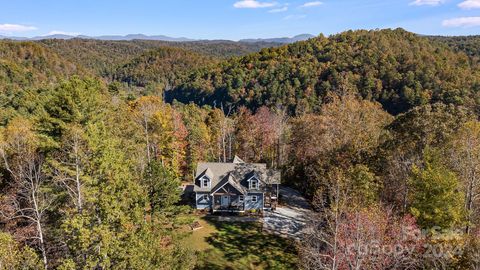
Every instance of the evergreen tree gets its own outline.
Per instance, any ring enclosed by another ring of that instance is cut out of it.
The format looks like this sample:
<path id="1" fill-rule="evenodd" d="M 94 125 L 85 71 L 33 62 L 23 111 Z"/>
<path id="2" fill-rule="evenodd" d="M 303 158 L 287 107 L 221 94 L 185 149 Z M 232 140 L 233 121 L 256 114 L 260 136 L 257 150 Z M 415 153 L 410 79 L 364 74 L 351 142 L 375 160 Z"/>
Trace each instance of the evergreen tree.
<path id="1" fill-rule="evenodd" d="M 464 209 L 463 211 L 464 196 L 460 190 L 460 185 L 456 175 L 441 163 L 439 154 L 432 150 L 425 152 L 424 161 L 424 168 L 414 166 L 413 171 L 413 175 L 410 181 L 412 187 L 410 211 L 416 217 L 418 222 L 421 227 L 429 229 L 434 229 L 438 227 L 442 229 L 449 229 L 456 225 L 461 225 L 464 220 Z"/>
<path id="2" fill-rule="evenodd" d="M 161 161 L 154 160 L 147 167 L 144 178 L 144 184 L 148 192 L 148 200 L 152 215 L 161 214 L 166 211 L 171 211 L 173 206 L 180 200 L 180 182 L 173 171 L 164 166 Z"/>

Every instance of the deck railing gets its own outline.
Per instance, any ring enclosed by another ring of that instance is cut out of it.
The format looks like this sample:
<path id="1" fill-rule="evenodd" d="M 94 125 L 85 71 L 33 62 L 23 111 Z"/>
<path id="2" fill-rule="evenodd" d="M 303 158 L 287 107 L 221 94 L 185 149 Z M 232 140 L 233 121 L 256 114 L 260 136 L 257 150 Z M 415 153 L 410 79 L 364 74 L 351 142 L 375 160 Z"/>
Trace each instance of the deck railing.
<path id="1" fill-rule="evenodd" d="M 227 206 L 215 205 L 213 209 L 215 210 L 230 211 L 242 211 L 244 210 L 244 206 L 243 205 L 239 205 L 231 204 Z"/>

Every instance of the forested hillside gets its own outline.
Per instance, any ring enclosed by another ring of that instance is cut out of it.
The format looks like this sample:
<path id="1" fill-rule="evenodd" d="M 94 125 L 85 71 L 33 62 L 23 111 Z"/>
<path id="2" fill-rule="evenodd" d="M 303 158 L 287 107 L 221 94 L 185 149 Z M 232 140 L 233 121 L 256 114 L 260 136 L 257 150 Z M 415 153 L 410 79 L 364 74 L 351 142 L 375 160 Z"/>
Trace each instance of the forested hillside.
<path id="1" fill-rule="evenodd" d="M 219 61 L 214 58 L 203 55 L 182 49 L 167 47 L 160 48 L 148 51 L 133 59 L 126 64 L 118 68 L 113 76 L 113 80 L 126 83 L 135 86 L 144 87 L 150 84 L 160 84 L 160 88 L 168 90 L 177 85 L 184 80 L 189 73 L 201 67 L 212 65 Z"/>
<path id="2" fill-rule="evenodd" d="M 436 36 L 432 36 L 431 39 L 445 44 L 455 50 L 463 52 L 472 57 L 477 59 L 480 55 L 480 36 L 457 36 L 450 37 Z"/>
<path id="3" fill-rule="evenodd" d="M 461 49 L 462 39 L 449 39 L 449 43 L 398 30 L 352 31 L 227 58 L 227 51 L 242 54 L 238 46 L 185 43 L 159 48 L 147 41 L 117 42 L 84 41 L 0 42 L 0 269 L 318 269 L 476 269 L 480 267 L 480 131 L 478 90 L 480 77 L 474 49 L 467 54 Z M 206 214 L 193 210 L 179 187 L 191 183 L 197 163 L 201 161 L 229 162 L 236 154 L 248 162 L 260 162 L 282 171 L 282 184 L 299 190 L 311 203 L 313 210 L 307 224 L 310 230 L 298 241 L 278 238 L 254 226 L 225 224 L 222 229 L 192 240 L 194 222 Z M 191 241 L 203 241 L 200 248 Z"/>
<path id="4" fill-rule="evenodd" d="M 92 70 L 98 75 L 103 77 L 110 78 L 115 74 L 118 67 L 128 63 L 132 59 L 147 51 L 166 47 L 171 48 L 179 48 L 205 55 L 213 57 L 224 58 L 232 56 L 238 56 L 259 51 L 263 48 L 270 47 L 279 46 L 279 43 L 257 42 L 253 43 L 224 41 L 203 41 L 181 42 L 173 42 L 144 40 L 122 41 L 110 41 L 87 39 L 72 39 L 68 40 L 54 39 L 48 39 L 37 42 L 44 45 L 70 61 L 76 62 Z"/>
<path id="5" fill-rule="evenodd" d="M 262 105 L 273 106 L 280 105 L 295 113 L 319 110 L 326 95 L 330 93 L 356 93 L 366 99 L 380 102 L 388 112 L 395 114 L 405 111 L 419 105 L 437 102 L 449 103 L 466 106 L 473 109 L 477 107 L 478 76 L 479 66 L 470 62 L 467 55 L 455 52 L 447 47 L 401 29 L 374 31 L 351 31 L 328 37 L 321 37 L 277 48 L 265 49 L 258 53 L 226 61 L 215 67 L 206 69 L 193 73 L 187 81 L 169 94 L 169 98 L 187 102 L 196 102 L 200 104 L 220 103 L 242 105 L 255 109 Z"/>
<path id="6" fill-rule="evenodd" d="M 82 75 L 87 73 L 84 69 L 74 61 L 68 61 L 46 48 L 32 42 L 24 42 L 0 41 L 0 92 L 3 94 L 9 91 L 13 91 L 19 88 L 28 88 L 28 87 L 57 82 L 74 74 Z"/>

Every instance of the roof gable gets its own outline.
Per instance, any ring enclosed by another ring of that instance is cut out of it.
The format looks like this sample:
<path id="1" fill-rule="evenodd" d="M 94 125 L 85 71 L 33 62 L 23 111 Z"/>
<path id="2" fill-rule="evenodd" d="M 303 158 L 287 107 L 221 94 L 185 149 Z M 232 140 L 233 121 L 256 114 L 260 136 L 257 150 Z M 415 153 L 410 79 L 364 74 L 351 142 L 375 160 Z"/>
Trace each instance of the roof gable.
<path id="1" fill-rule="evenodd" d="M 212 180 L 214 175 L 211 169 L 209 168 L 208 168 L 202 172 L 197 178 L 199 179 L 204 177 L 208 177 L 211 181 Z"/>
<path id="2" fill-rule="evenodd" d="M 261 173 L 257 172 L 254 170 L 252 170 L 252 171 L 245 175 L 245 178 L 247 182 L 249 182 L 253 179 L 255 179 L 264 183 L 266 182 L 261 178 L 263 177 L 260 177 Z"/>
<path id="3" fill-rule="evenodd" d="M 242 163 L 246 163 L 236 155 L 235 154 L 233 161 L 233 163 L 237 164 Z"/>
<path id="4" fill-rule="evenodd" d="M 216 193 L 222 188 L 228 184 L 229 184 L 239 192 L 242 194 L 246 194 L 246 190 L 239 184 L 231 174 L 230 174 L 217 184 L 213 190 L 212 188 L 212 193 Z"/>

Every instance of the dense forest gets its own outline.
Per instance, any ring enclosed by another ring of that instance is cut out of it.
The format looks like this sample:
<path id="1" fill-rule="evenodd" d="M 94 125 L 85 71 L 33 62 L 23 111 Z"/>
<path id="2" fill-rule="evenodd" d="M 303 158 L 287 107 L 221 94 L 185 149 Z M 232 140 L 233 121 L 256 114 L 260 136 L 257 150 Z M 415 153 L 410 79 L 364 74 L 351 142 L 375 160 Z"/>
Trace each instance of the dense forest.
<path id="1" fill-rule="evenodd" d="M 446 37 L 442 36 L 430 36 L 429 39 L 445 44 L 456 51 L 463 52 L 470 56 L 473 60 L 477 61 L 480 54 L 480 50 L 479 46 L 480 36 L 450 36 Z"/>
<path id="2" fill-rule="evenodd" d="M 360 95 L 363 99 L 379 101 L 388 112 L 395 114 L 406 111 L 416 106 L 431 103 L 440 102 L 462 105 L 475 109 L 477 105 L 478 77 L 478 65 L 470 62 L 467 55 L 455 52 L 445 45 L 439 44 L 400 29 L 377 31 L 351 31 L 328 37 L 320 37 L 278 48 L 265 49 L 258 53 L 227 61 L 213 68 L 206 68 L 193 73 L 186 82 L 170 93 L 169 98 L 202 104 L 212 104 L 219 101 L 229 104 L 241 104 L 253 109 L 263 105 L 270 106 L 279 104 L 293 113 L 314 112 L 320 109 L 324 97 L 331 93 L 343 94 L 349 92 Z"/>
<path id="3" fill-rule="evenodd" d="M 474 37 L 447 38 L 421 36 L 398 29 L 394 30 L 352 31 L 271 48 L 266 43 L 196 42 L 175 43 L 140 41 L 47 40 L 36 42 L 0 41 L 0 269 L 290 269 L 294 267 L 302 269 L 477 269 L 480 265 L 480 174 L 479 69 Z M 250 162 L 262 162 L 282 171 L 282 184 L 299 190 L 307 197 L 314 210 L 306 237 L 295 243 L 295 265 L 283 264 L 282 258 L 245 264 L 240 261 L 227 267 L 206 267 L 204 256 L 184 240 L 188 233 L 184 229 L 191 221 L 193 209 L 181 201 L 180 185 L 191 182 L 198 161 L 230 161 L 235 154 Z"/>
<path id="4" fill-rule="evenodd" d="M 16 42 L 2 41 L 0 44 L 0 78 L 2 83 L 0 86 L 3 95 L 6 92 L 24 88 L 41 85 L 47 83 L 55 83 L 74 74 L 81 75 L 86 75 L 88 72 L 82 66 L 74 61 L 69 61 L 61 57 L 55 53 L 40 45 L 30 42 Z"/>
<path id="5" fill-rule="evenodd" d="M 244 42 L 220 41 L 203 41 L 181 42 L 175 42 L 144 40 L 122 41 L 111 41 L 84 39 L 73 39 L 67 40 L 51 39 L 37 41 L 68 60 L 78 63 L 92 70 L 99 76 L 110 78 L 118 67 L 125 64 L 142 54 L 154 49 L 169 47 L 182 49 L 213 57 L 226 58 L 232 56 L 238 56 L 259 51 L 263 48 L 278 46 L 279 43 L 260 42 L 250 43 Z"/>
<path id="6" fill-rule="evenodd" d="M 140 56 L 133 59 L 128 63 L 117 69 L 113 77 L 114 81 L 124 82 L 134 86 L 145 87 L 149 84 L 156 83 L 163 90 L 170 90 L 173 86 L 177 85 L 183 81 L 190 71 L 215 63 L 215 58 L 209 57 L 182 49 L 172 48 L 160 48 L 141 54 Z"/>

